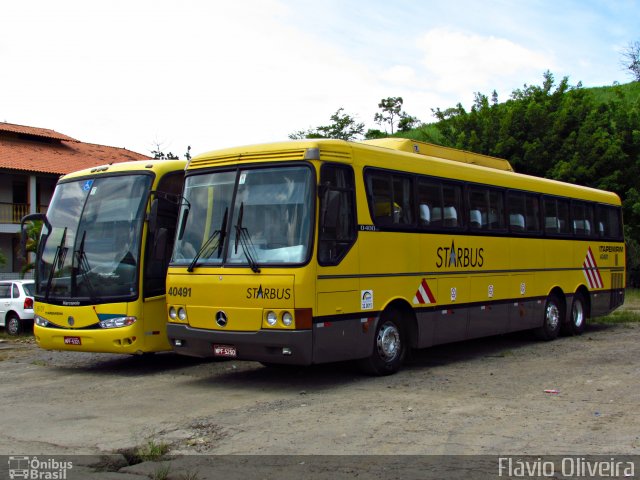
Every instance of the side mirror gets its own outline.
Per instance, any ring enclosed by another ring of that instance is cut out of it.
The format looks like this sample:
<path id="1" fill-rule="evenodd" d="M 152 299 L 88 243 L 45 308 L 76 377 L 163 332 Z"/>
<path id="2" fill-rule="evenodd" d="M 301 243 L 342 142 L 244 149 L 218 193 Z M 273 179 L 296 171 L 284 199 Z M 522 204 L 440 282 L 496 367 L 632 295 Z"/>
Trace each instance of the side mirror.
<path id="1" fill-rule="evenodd" d="M 21 251 L 22 255 L 26 258 L 27 254 L 26 249 L 27 236 L 25 226 L 25 222 L 41 221 L 47 229 L 47 234 L 51 233 L 52 227 L 45 214 L 41 213 L 34 213 L 22 217 L 20 227 L 21 247 Z"/>

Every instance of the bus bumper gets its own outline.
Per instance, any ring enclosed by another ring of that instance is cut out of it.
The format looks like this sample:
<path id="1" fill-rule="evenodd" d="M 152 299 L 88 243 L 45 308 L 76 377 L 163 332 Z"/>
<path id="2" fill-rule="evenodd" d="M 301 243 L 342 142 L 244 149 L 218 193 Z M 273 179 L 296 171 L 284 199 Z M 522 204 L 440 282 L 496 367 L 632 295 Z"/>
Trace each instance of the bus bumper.
<path id="1" fill-rule="evenodd" d="M 235 332 L 217 331 L 193 328 L 187 325 L 170 323 L 166 326 L 169 342 L 176 353 L 203 358 L 208 357 L 215 357 L 226 358 L 222 355 L 216 355 L 214 346 L 231 347 L 235 350 L 235 356 L 226 357 L 231 358 L 277 364 L 306 365 L 313 363 L 313 343 L 311 330 L 300 330 L 274 331 L 262 330 L 251 332 Z M 226 352 L 232 351 L 226 348 Z"/>

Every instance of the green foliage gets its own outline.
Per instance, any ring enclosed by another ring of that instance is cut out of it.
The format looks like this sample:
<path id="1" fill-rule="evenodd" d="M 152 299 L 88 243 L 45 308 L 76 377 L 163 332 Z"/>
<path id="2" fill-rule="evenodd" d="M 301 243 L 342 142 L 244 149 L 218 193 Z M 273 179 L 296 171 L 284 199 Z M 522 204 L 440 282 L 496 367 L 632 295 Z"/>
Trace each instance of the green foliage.
<path id="1" fill-rule="evenodd" d="M 169 445 L 163 442 L 157 442 L 153 439 L 148 439 L 146 443 L 137 447 L 135 451 L 135 455 L 139 462 L 150 461 L 156 461 L 162 458 L 166 454 L 167 454 L 170 448 Z"/>
<path id="2" fill-rule="evenodd" d="M 320 138 L 330 138 L 346 140 L 354 140 L 359 136 L 363 135 L 365 127 L 363 123 L 356 122 L 355 118 L 349 115 L 344 113 L 344 108 L 340 107 L 330 118 L 332 123 L 326 126 L 319 126 L 314 129 L 309 129 L 305 131 L 301 131 L 295 132 L 289 135 L 289 139 Z"/>
<path id="3" fill-rule="evenodd" d="M 175 155 L 171 152 L 165 153 L 159 150 L 154 150 L 150 153 L 152 153 L 154 159 L 167 160 L 177 160 L 179 157 Z M 188 151 L 187 154 L 189 153 Z"/>
<path id="4" fill-rule="evenodd" d="M 384 138 L 388 137 L 388 134 L 378 129 L 369 129 L 365 134 L 365 139 L 369 140 L 372 139 Z"/>
<path id="5" fill-rule="evenodd" d="M 4 254 L 0 251 L 0 266 L 2 266 L 6 264 L 6 258 Z"/>

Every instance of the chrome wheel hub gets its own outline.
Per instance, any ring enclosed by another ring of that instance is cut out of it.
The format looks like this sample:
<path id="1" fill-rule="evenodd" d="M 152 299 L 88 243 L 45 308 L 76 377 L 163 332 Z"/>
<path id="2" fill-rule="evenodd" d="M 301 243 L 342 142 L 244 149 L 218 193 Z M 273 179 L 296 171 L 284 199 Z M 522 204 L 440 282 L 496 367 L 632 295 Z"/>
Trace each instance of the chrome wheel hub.
<path id="1" fill-rule="evenodd" d="M 546 314 L 548 326 L 552 329 L 556 329 L 560 322 L 560 314 L 558 306 L 554 304 L 551 304 L 547 306 Z"/>
<path id="2" fill-rule="evenodd" d="M 377 336 L 376 344 L 379 355 L 386 361 L 392 361 L 399 353 L 401 345 L 400 333 L 394 324 L 390 323 L 385 323 L 380 329 Z"/>

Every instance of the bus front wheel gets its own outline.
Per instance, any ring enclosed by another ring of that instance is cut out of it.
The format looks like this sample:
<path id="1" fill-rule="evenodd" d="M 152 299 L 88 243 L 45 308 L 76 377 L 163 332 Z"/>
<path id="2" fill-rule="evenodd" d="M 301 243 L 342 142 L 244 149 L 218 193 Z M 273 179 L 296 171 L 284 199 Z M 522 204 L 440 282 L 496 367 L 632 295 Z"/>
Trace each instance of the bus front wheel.
<path id="1" fill-rule="evenodd" d="M 537 338 L 548 341 L 553 340 L 558 337 L 564 317 L 564 306 L 563 304 L 557 295 L 552 293 L 547 299 L 544 310 L 544 317 L 542 326 L 534 330 L 534 332 Z"/>
<path id="2" fill-rule="evenodd" d="M 367 358 L 360 361 L 360 366 L 366 373 L 381 376 L 393 374 L 399 370 L 405 358 L 407 349 L 407 342 L 404 328 L 404 324 L 401 312 L 396 309 L 389 309 L 383 313 L 375 333 L 373 349 L 372 354 Z"/>

